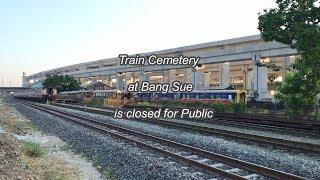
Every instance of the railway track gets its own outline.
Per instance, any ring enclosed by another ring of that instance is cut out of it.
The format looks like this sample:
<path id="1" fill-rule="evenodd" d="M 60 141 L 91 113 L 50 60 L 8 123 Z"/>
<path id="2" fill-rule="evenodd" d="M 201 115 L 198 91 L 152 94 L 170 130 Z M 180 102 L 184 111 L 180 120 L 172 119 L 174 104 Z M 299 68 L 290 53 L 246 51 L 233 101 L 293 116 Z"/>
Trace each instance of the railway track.
<path id="1" fill-rule="evenodd" d="M 219 113 L 215 115 L 215 118 L 227 122 L 244 124 L 253 125 L 258 125 L 273 128 L 284 129 L 299 132 L 320 135 L 320 122 L 319 122 L 315 120 L 303 120 L 291 119 L 282 117 L 265 115 L 247 114 L 239 114 L 223 113 Z"/>
<path id="2" fill-rule="evenodd" d="M 236 123 L 244 125 L 251 125 L 269 128 L 274 128 L 299 132 L 311 134 L 315 134 L 320 135 L 320 121 L 309 119 L 302 117 L 293 117 L 289 118 L 282 116 L 278 115 L 266 114 L 260 114 L 240 113 L 216 113 L 214 119 L 216 121 L 227 123 L 231 123 L 235 124 Z M 186 107 L 175 107 L 174 110 L 180 110 Z M 201 119 L 201 121 L 206 121 L 210 122 L 213 119 Z M 135 108 L 135 106 L 128 106 L 130 110 L 130 108 Z M 189 109 L 198 109 L 191 107 L 187 107 Z M 158 107 L 150 107 L 153 108 L 160 108 Z"/>
<path id="3" fill-rule="evenodd" d="M 51 114 L 73 122 L 89 128 L 125 141 L 132 144 L 137 145 L 143 148 L 154 151 L 163 155 L 170 157 L 199 169 L 203 170 L 217 176 L 230 179 L 267 179 L 271 178 L 278 179 L 305 179 L 305 178 L 270 168 L 247 162 L 215 153 L 202 149 L 166 139 L 129 129 L 103 122 L 68 113 L 55 109 L 49 108 L 38 104 L 22 102 L 24 104 L 34 108 Z"/>
<path id="4" fill-rule="evenodd" d="M 264 136 L 232 131 L 216 128 L 199 125 L 197 125 L 186 123 L 177 122 L 170 120 L 156 119 L 158 120 L 148 119 L 134 119 L 137 121 L 142 121 L 165 126 L 181 128 L 198 132 L 203 133 L 215 134 L 221 136 L 233 139 L 239 139 L 270 146 L 278 147 L 289 150 L 294 150 L 303 152 L 308 153 L 313 153 L 320 154 L 320 144 L 315 144 L 297 141 L 288 140 L 270 137 Z M 104 109 L 91 108 L 64 104 L 59 104 L 55 103 L 54 105 L 57 105 L 62 107 L 78 109 L 79 110 L 111 116 L 113 115 L 113 111 Z"/>
<path id="5" fill-rule="evenodd" d="M 212 124 L 217 122 L 228 125 L 235 125 L 241 127 L 248 128 L 252 128 L 265 130 L 272 131 L 282 131 L 289 132 L 295 134 L 313 136 L 320 136 L 320 122 L 308 120 L 305 124 L 305 120 L 301 121 L 281 117 L 273 116 L 272 117 L 265 115 L 261 115 L 261 117 L 257 115 L 247 115 L 227 113 L 219 113 L 215 115 L 214 120 L 210 119 L 184 119 L 194 122 L 194 121 L 204 123 Z M 82 106 L 82 105 L 70 103 L 64 105 L 77 106 Z M 113 108 L 102 108 L 107 111 L 115 109 Z M 54 103 L 52 104 L 60 105 L 65 103 Z M 87 109 L 94 108 L 96 107 L 86 107 Z"/>
<path id="6" fill-rule="evenodd" d="M 257 129 L 270 131 L 275 132 L 284 132 L 298 135 L 303 136 L 320 136 L 320 130 L 319 132 L 315 131 L 309 131 L 305 130 L 297 129 L 286 127 L 281 127 L 274 125 L 259 124 L 258 122 L 254 123 L 252 123 L 245 121 L 239 121 L 235 118 L 237 117 L 228 118 L 224 117 L 215 117 L 215 118 L 213 123 L 212 120 L 205 119 L 201 120 L 191 120 L 194 121 L 200 122 L 204 123 L 213 124 L 218 122 L 225 125 L 230 125 L 234 126 L 235 125 L 238 127 L 248 128 L 252 128 Z"/>

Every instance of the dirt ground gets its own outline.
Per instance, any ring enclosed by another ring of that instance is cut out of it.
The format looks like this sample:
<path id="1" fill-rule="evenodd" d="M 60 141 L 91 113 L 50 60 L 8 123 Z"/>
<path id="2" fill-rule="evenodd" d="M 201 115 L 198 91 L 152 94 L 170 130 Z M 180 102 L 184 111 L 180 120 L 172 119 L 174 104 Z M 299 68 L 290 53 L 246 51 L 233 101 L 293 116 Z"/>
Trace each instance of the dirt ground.
<path id="1" fill-rule="evenodd" d="M 38 131 L 32 123 L 13 108 L 7 105 L 4 101 L 0 99 L 0 180 L 5 179 L 37 179 L 41 180 L 66 179 L 104 179 L 104 178 L 91 163 L 81 156 L 73 153 L 62 140 L 54 136 L 48 136 Z M 27 142 L 32 143 L 32 150 L 26 146 Z"/>

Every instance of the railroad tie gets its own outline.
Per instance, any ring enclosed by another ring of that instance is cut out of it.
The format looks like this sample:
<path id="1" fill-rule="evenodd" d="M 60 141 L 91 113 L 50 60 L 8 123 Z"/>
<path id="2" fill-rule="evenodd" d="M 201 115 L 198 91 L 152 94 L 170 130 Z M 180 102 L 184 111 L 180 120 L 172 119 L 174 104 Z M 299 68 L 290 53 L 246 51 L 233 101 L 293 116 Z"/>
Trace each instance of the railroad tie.
<path id="1" fill-rule="evenodd" d="M 225 171 L 232 173 L 236 173 L 242 170 L 238 168 L 233 168 Z"/>
<path id="2" fill-rule="evenodd" d="M 184 158 L 193 159 L 197 159 L 199 157 L 196 155 L 189 155 L 191 156 L 187 156 Z"/>
<path id="3" fill-rule="evenodd" d="M 251 174 L 243 177 L 249 179 L 254 179 L 260 177 L 260 175 L 256 174 Z"/>
<path id="4" fill-rule="evenodd" d="M 225 164 L 219 163 L 215 164 L 209 166 L 216 168 L 217 168 L 225 166 Z"/>
<path id="5" fill-rule="evenodd" d="M 210 161 L 210 159 L 204 158 L 205 159 L 196 160 L 201 163 L 206 163 L 204 162 Z"/>
<path id="6" fill-rule="evenodd" d="M 194 176 L 200 176 L 204 174 L 201 172 L 195 172 L 191 174 Z"/>

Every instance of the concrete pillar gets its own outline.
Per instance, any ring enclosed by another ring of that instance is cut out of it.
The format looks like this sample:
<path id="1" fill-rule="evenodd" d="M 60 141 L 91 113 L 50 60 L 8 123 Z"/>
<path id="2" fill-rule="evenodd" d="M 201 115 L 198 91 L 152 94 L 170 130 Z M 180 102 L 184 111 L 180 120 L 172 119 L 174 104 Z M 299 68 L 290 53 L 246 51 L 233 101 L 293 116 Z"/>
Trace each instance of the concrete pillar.
<path id="1" fill-rule="evenodd" d="M 142 81 L 150 81 L 150 77 L 148 73 L 147 73 L 142 70 L 140 73 L 139 78 L 139 83 L 141 84 Z"/>
<path id="2" fill-rule="evenodd" d="M 249 90 L 250 88 L 250 79 L 252 79 L 248 76 L 250 76 L 249 72 L 249 68 L 247 66 L 243 66 L 241 67 L 242 77 L 243 82 L 242 85 L 242 89 L 245 90 Z"/>
<path id="3" fill-rule="evenodd" d="M 211 72 L 205 72 L 204 75 L 204 82 L 203 86 L 205 87 L 209 87 L 210 85 L 210 80 Z"/>
<path id="4" fill-rule="evenodd" d="M 192 81 L 192 75 L 193 71 L 192 73 L 192 68 L 186 68 L 185 70 L 184 68 L 183 81 L 185 83 L 191 83 Z"/>
<path id="5" fill-rule="evenodd" d="M 108 78 L 109 80 L 107 85 L 111 87 L 114 87 L 112 80 L 112 75 L 108 75 Z"/>
<path id="6" fill-rule="evenodd" d="M 251 70 L 247 72 L 247 82 L 246 87 L 249 92 L 247 92 L 251 95 L 252 94 L 254 89 L 253 78 L 253 70 Z"/>
<path id="7" fill-rule="evenodd" d="M 124 88 L 127 89 L 127 85 L 135 82 L 135 74 L 132 72 L 128 72 L 124 74 Z"/>
<path id="8" fill-rule="evenodd" d="M 198 70 L 195 67 L 192 72 L 192 82 L 194 86 L 195 91 L 196 90 L 198 90 L 202 89 L 204 82 L 204 74 L 203 72 Z"/>
<path id="9" fill-rule="evenodd" d="M 117 80 L 116 76 L 117 75 L 110 75 L 110 87 L 116 87 L 116 78 Z"/>
<path id="10" fill-rule="evenodd" d="M 111 82 L 112 78 L 111 80 L 111 75 L 107 75 L 103 78 L 102 82 L 108 86 L 111 87 L 112 86 Z"/>
<path id="11" fill-rule="evenodd" d="M 170 85 L 175 81 L 175 77 L 176 73 L 175 70 L 171 69 L 173 70 L 166 70 L 166 83 L 169 83 Z"/>
<path id="12" fill-rule="evenodd" d="M 266 97 L 268 93 L 268 88 L 267 84 L 268 76 L 267 77 L 268 73 L 267 67 L 259 67 L 255 65 L 257 64 L 255 63 L 260 62 L 260 56 L 259 54 L 255 54 L 252 58 L 253 67 L 254 67 L 252 72 L 253 90 L 253 91 L 258 92 L 260 98 L 261 97 Z"/>
<path id="13" fill-rule="evenodd" d="M 162 78 L 158 80 L 160 84 L 161 83 L 166 83 L 166 71 L 160 71 L 161 73 Z"/>
<path id="14" fill-rule="evenodd" d="M 125 81 L 125 85 L 129 84 L 127 83 L 132 83 L 132 76 L 131 72 L 126 72 L 128 73 L 125 73 L 124 77 Z"/>
<path id="15" fill-rule="evenodd" d="M 126 90 L 125 89 L 125 82 L 124 75 L 122 74 L 117 74 L 116 81 L 116 89 L 122 91 Z"/>
<path id="16" fill-rule="evenodd" d="M 229 62 L 224 63 L 220 64 L 220 72 L 219 70 L 220 80 L 219 85 L 224 89 L 230 86 L 230 79 L 229 66 Z"/>

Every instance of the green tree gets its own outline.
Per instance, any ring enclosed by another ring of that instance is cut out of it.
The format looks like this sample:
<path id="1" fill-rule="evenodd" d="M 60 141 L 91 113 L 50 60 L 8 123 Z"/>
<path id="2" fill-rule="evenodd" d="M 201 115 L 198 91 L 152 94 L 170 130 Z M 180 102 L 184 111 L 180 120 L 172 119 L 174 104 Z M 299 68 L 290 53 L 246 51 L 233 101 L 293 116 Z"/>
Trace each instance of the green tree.
<path id="1" fill-rule="evenodd" d="M 70 91 L 79 90 L 81 89 L 80 84 L 74 77 L 67 75 L 59 75 L 53 74 L 55 75 L 51 75 L 47 76 L 43 83 L 43 86 L 48 89 L 50 88 L 54 88 L 57 89 L 57 92 Z"/>
<path id="2" fill-rule="evenodd" d="M 320 25 L 320 15 L 319 0 L 276 0 L 278 7 L 266 10 L 259 14 L 259 24 L 258 28 L 261 32 L 262 38 L 266 41 L 276 41 L 285 44 L 298 51 L 299 57 L 291 66 L 292 72 L 286 75 L 284 82 L 279 86 L 279 93 L 275 96 L 279 99 L 283 101 L 286 111 L 290 114 L 309 115 L 316 112 L 315 106 L 317 102 L 316 97 L 320 92 Z"/>

